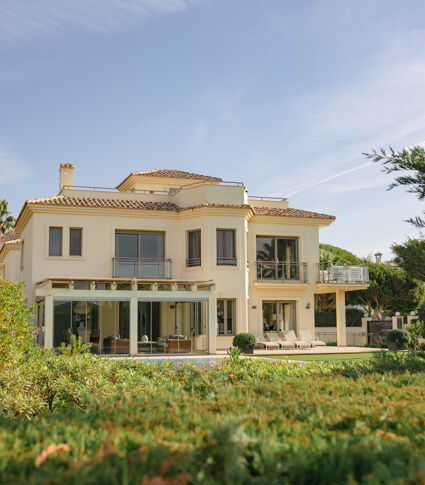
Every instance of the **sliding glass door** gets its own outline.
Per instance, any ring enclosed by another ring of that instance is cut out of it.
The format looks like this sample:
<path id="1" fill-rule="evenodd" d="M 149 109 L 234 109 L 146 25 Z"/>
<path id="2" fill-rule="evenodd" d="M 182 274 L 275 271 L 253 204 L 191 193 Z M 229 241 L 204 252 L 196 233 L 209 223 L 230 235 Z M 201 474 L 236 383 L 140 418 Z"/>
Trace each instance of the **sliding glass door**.
<path id="1" fill-rule="evenodd" d="M 268 301 L 262 303 L 263 323 L 263 331 L 269 331 L 282 332 L 292 330 L 296 331 L 296 315 L 295 310 L 296 306 L 295 302 L 285 301 Z"/>
<path id="2" fill-rule="evenodd" d="M 299 279 L 300 273 L 298 259 L 298 239 L 296 238 L 257 236 L 256 243 L 257 279 Z"/>

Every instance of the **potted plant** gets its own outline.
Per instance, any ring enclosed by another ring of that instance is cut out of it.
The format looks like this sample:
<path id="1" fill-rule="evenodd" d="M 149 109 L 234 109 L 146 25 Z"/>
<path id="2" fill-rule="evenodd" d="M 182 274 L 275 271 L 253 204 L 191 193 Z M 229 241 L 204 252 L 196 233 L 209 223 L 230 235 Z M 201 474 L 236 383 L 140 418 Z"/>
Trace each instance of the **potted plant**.
<path id="1" fill-rule="evenodd" d="M 233 340 L 233 346 L 238 348 L 245 354 L 253 354 L 253 351 L 255 346 L 257 342 L 255 336 L 249 333 L 240 333 L 235 336 Z"/>
<path id="2" fill-rule="evenodd" d="M 386 342 L 388 345 L 389 350 L 396 351 L 404 348 L 408 345 L 409 341 L 409 335 L 407 331 L 399 329 L 396 329 L 389 331 L 386 337 Z"/>

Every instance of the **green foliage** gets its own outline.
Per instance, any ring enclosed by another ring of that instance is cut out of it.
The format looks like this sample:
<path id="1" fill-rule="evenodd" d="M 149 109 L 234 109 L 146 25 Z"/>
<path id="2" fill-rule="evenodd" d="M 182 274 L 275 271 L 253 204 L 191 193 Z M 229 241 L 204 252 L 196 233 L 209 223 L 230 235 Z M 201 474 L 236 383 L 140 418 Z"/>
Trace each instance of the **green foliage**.
<path id="1" fill-rule="evenodd" d="M 237 364 L 243 354 L 241 350 L 239 348 L 233 347 L 234 348 L 230 348 L 227 350 L 227 354 L 231 363 L 233 364 Z"/>
<path id="2" fill-rule="evenodd" d="M 395 255 L 394 261 L 412 277 L 425 282 L 425 239 L 422 238 L 418 239 L 414 239 L 408 238 L 407 241 L 402 244 L 394 244 L 390 247 Z"/>
<path id="3" fill-rule="evenodd" d="M 38 329 L 33 326 L 31 322 L 35 307 L 29 307 L 24 293 L 22 284 L 16 285 L 12 282 L 0 279 L 0 369 L 4 367 L 8 367 L 24 358 L 26 353 L 34 351 L 33 343 L 38 333 Z"/>
<path id="4" fill-rule="evenodd" d="M 253 348 L 256 344 L 256 340 L 255 336 L 249 333 L 238 333 L 233 339 L 233 346 L 238 348 L 240 349 Z"/>
<path id="5" fill-rule="evenodd" d="M 364 261 L 350 252 L 338 247 L 327 244 L 320 244 L 320 263 L 330 263 L 338 265 L 348 264 L 356 264 L 363 263 Z"/>
<path id="6" fill-rule="evenodd" d="M 335 346 L 335 347 L 337 346 L 337 342 L 335 341 L 328 341 L 330 342 L 326 342 L 326 346 Z"/>
<path id="7" fill-rule="evenodd" d="M 368 289 L 364 290 L 347 293 L 347 304 L 358 305 L 363 306 L 368 313 L 372 313 L 372 310 L 383 314 L 399 312 L 405 314 L 416 309 L 419 303 L 424 297 L 424 286 L 418 280 L 414 279 L 403 269 L 384 264 L 369 263 L 369 268 L 370 284 Z"/>
<path id="8" fill-rule="evenodd" d="M 139 361 L 102 359 L 84 352 L 58 356 L 43 352 L 38 363 L 46 367 L 37 371 L 39 376 L 46 375 L 46 382 L 39 381 L 26 389 L 26 398 L 45 385 L 56 391 L 50 411 L 48 406 L 38 412 L 38 419 L 27 420 L 4 411 L 0 419 L 0 483 L 51 484 L 97 483 L 108 484 L 124 483 L 203 484 L 274 484 L 377 483 L 419 483 L 425 471 L 423 456 L 425 451 L 422 391 L 425 387 L 425 361 L 412 354 L 377 353 L 371 360 L 352 363 L 316 363 L 312 364 L 278 363 L 260 359 L 243 359 L 236 362 L 225 361 L 222 365 L 197 368 L 192 365 L 148 364 Z"/>
<path id="9" fill-rule="evenodd" d="M 336 326 L 336 309 L 329 309 L 326 313 L 318 310 L 315 311 L 315 327 L 328 327 Z M 362 324 L 362 318 L 364 315 L 364 311 L 354 308 L 346 308 L 346 325 L 349 327 L 360 327 Z"/>
<path id="10" fill-rule="evenodd" d="M 394 180 L 389 186 L 388 191 L 399 186 L 406 186 L 408 192 L 415 194 L 418 199 L 422 201 L 425 197 L 425 150 L 422 146 L 418 145 L 405 149 L 396 152 L 391 146 L 388 151 L 381 148 L 378 151 L 374 149 L 370 154 L 364 153 L 367 158 L 372 160 L 376 163 L 382 163 L 384 172 L 388 174 L 396 173 L 397 175 Z M 425 228 L 425 220 L 418 216 L 406 220 L 418 228 Z M 406 172 L 408 175 L 398 175 L 401 172 Z"/>
<path id="11" fill-rule="evenodd" d="M 0 235 L 12 230 L 14 225 L 15 220 L 11 214 L 8 210 L 8 204 L 6 200 L 0 200 Z"/>
<path id="12" fill-rule="evenodd" d="M 386 337 L 386 342 L 388 345 L 391 344 L 395 344 L 396 348 L 403 349 L 401 348 L 406 348 L 410 341 L 409 333 L 405 330 L 399 329 L 394 329 L 390 331 L 389 331 Z"/>
<path id="13" fill-rule="evenodd" d="M 414 349 L 418 349 L 420 340 L 425 338 L 425 322 L 419 319 L 407 325 L 406 324 L 406 329 L 409 335 L 411 344 Z"/>

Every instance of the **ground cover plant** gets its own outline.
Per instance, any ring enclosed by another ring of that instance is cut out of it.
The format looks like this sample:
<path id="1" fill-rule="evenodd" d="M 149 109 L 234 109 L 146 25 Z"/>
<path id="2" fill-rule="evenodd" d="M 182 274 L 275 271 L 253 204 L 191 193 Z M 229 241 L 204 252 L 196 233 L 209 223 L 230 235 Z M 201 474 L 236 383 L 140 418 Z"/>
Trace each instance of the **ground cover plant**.
<path id="1" fill-rule="evenodd" d="M 2 333 L 0 344 L 6 353 L 13 350 L 13 362 L 0 358 L 0 483 L 29 484 L 105 484 L 180 485 L 196 483 L 209 484 L 332 484 L 425 483 L 425 413 L 423 404 L 425 396 L 425 361 L 415 353 L 376 353 L 372 359 L 352 362 L 318 362 L 302 364 L 294 362 L 272 362 L 265 359 L 242 359 L 235 353 L 221 365 L 198 367 L 193 365 L 153 364 L 129 360 L 114 360 L 93 356 L 77 341 L 57 355 L 53 351 L 24 347 Z M 13 315 L 17 314 L 25 336 L 32 329 L 20 320 L 27 308 L 15 305 Z M 9 314 L 10 299 L 1 314 Z M 15 298 L 22 299 L 21 290 L 16 289 Z"/>
<path id="2" fill-rule="evenodd" d="M 323 354 L 317 355 L 309 354 L 287 355 L 276 355 L 258 356 L 258 358 L 265 358 L 283 360 L 308 361 L 320 361 L 325 362 L 340 361 L 363 360 L 371 359 L 375 356 L 375 352 L 357 352 L 359 353 L 335 354 Z"/>

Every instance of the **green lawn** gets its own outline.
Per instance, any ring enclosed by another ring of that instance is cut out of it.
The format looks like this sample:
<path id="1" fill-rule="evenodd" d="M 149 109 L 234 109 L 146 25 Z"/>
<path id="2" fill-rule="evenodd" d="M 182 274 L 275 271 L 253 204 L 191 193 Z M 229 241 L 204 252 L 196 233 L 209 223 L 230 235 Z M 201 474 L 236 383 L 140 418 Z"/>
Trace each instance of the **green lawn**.
<path id="1" fill-rule="evenodd" d="M 309 361 L 335 361 L 358 360 L 364 360 L 372 358 L 374 354 L 373 352 L 366 352 L 362 353 L 335 354 L 313 355 L 309 354 L 297 355 L 282 355 L 258 356 L 258 358 L 268 358 L 284 360 Z"/>

